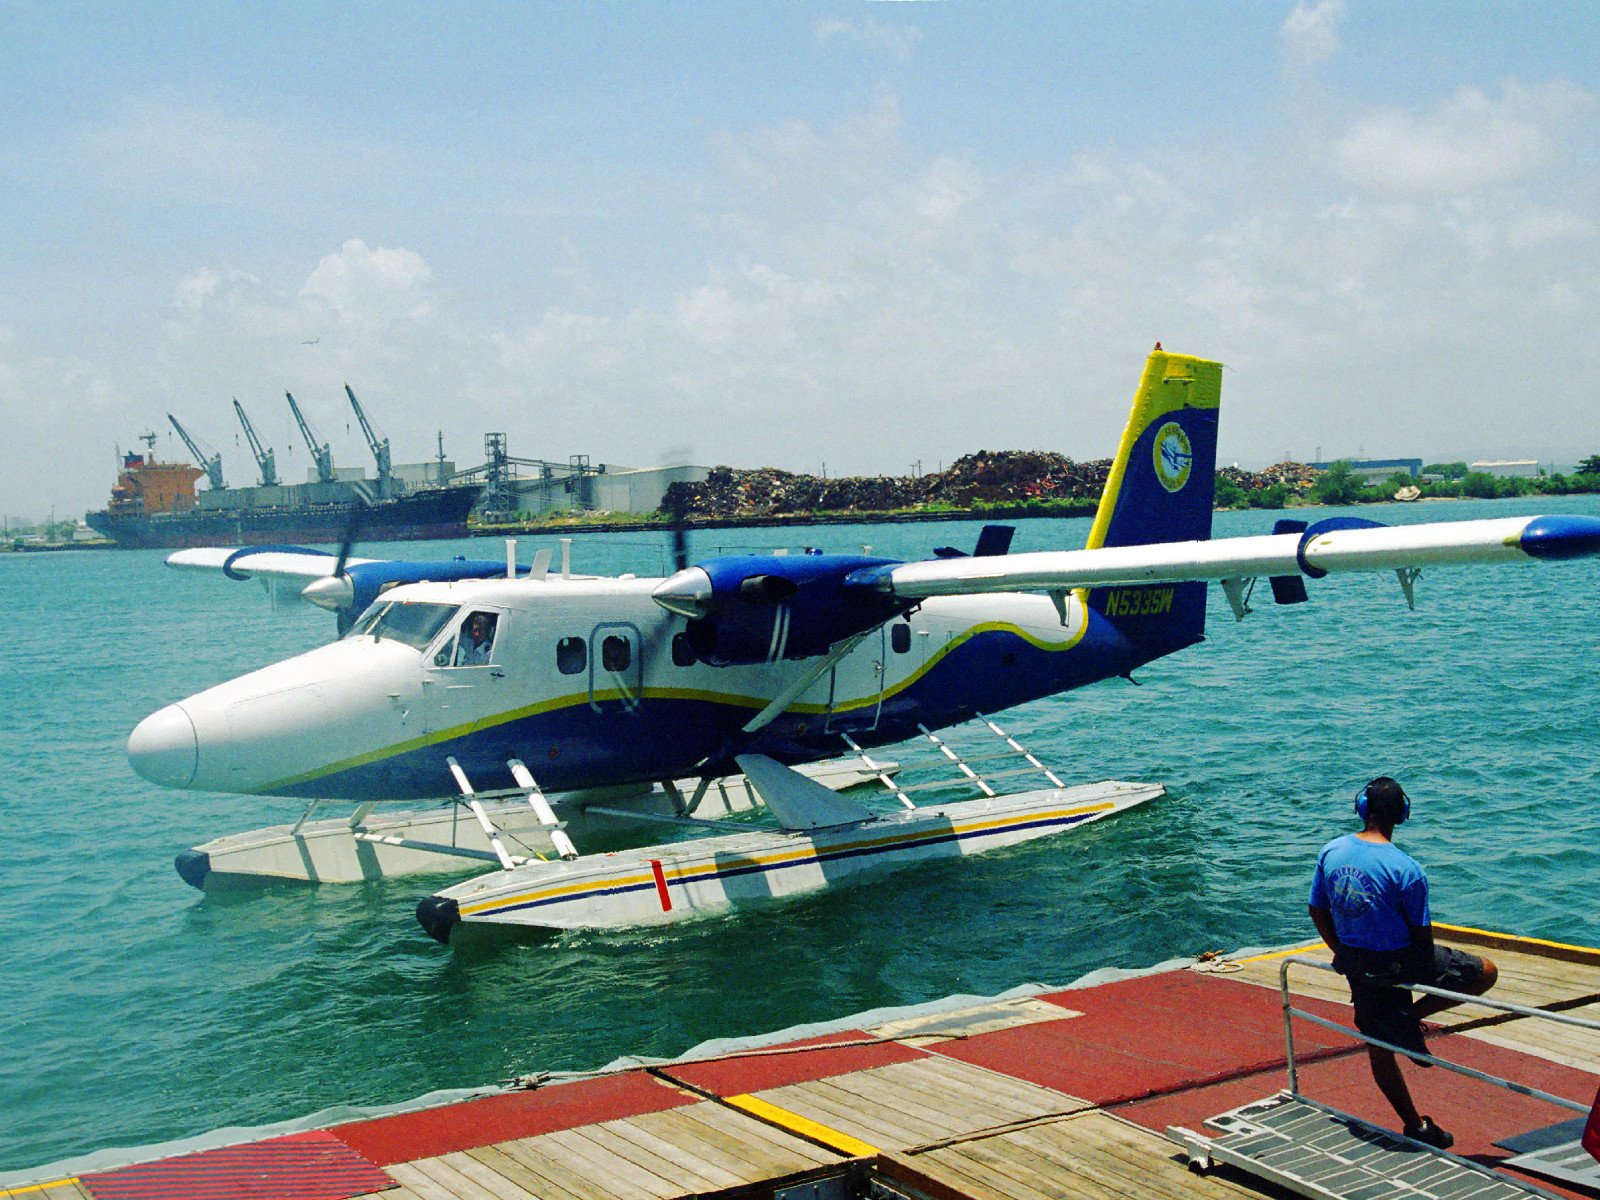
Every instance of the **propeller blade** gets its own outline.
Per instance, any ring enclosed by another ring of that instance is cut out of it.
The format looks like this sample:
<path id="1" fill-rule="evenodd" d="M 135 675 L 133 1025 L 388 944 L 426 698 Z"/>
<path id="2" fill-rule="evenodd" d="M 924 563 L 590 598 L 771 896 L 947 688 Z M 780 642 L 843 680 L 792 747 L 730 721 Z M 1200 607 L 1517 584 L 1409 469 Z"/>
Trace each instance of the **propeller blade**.
<path id="1" fill-rule="evenodd" d="M 346 565 L 358 537 L 361 522 L 359 512 L 353 514 L 345 529 L 338 553 L 333 574 L 334 578 L 342 578 L 346 572 Z"/>
<path id="2" fill-rule="evenodd" d="M 685 497 L 680 485 L 675 484 L 668 491 L 668 507 L 672 540 L 674 572 L 682 572 L 689 564 L 689 558 L 686 523 L 687 517 L 687 506 Z"/>

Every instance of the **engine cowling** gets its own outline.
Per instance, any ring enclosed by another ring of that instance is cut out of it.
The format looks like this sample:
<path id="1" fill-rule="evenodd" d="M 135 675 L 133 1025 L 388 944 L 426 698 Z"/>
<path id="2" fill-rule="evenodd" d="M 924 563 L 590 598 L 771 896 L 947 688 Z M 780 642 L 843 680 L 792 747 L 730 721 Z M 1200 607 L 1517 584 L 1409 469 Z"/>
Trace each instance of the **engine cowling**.
<path id="1" fill-rule="evenodd" d="M 850 575 L 863 569 L 898 565 L 898 560 L 849 555 L 806 555 L 794 556 L 726 556 L 706 560 L 666 578 L 652 593 L 661 606 L 688 619 L 687 636 L 699 659 L 718 666 L 810 658 L 823 654 L 839 641 L 871 629 L 909 610 L 916 604 L 848 581 Z"/>

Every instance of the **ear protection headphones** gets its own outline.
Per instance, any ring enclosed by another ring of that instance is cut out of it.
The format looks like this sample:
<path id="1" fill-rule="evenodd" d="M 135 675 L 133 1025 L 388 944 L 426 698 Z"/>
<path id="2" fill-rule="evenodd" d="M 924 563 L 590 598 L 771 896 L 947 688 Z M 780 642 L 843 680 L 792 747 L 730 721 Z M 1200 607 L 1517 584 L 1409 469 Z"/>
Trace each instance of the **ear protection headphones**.
<path id="1" fill-rule="evenodd" d="M 1369 819 L 1370 803 L 1368 793 L 1371 786 L 1379 780 L 1373 780 L 1363 787 L 1355 797 L 1354 806 L 1355 813 L 1365 824 Z M 1400 788 L 1400 794 L 1402 803 L 1400 811 L 1395 820 L 1395 825 L 1399 825 L 1409 818 L 1410 810 L 1410 797 Z"/>

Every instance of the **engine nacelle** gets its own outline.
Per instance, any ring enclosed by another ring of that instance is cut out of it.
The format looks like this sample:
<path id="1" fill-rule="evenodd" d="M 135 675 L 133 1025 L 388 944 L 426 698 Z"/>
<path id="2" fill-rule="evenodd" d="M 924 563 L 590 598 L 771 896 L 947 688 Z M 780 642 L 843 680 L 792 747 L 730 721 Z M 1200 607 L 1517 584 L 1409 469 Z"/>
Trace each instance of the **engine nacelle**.
<path id="1" fill-rule="evenodd" d="M 823 654 L 839 641 L 871 629 L 911 609 L 916 603 L 846 582 L 851 573 L 867 568 L 899 565 L 897 561 L 862 556 L 809 554 L 797 556 L 729 556 L 710 559 L 674 574 L 655 589 L 652 597 L 665 608 L 688 618 L 687 635 L 699 659 L 718 666 L 810 658 Z"/>

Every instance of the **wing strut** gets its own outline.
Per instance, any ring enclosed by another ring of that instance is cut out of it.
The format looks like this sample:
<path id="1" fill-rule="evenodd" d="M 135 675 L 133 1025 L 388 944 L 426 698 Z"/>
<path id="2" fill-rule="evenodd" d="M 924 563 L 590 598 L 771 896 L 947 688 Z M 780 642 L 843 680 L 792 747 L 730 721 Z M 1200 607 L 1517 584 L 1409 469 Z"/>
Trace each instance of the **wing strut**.
<path id="1" fill-rule="evenodd" d="M 764 727 L 779 716 L 821 676 L 849 653 L 870 633 L 876 631 L 876 627 L 842 640 L 821 657 L 816 664 L 803 673 L 769 702 L 754 718 L 743 727 L 743 733 L 753 733 Z"/>

